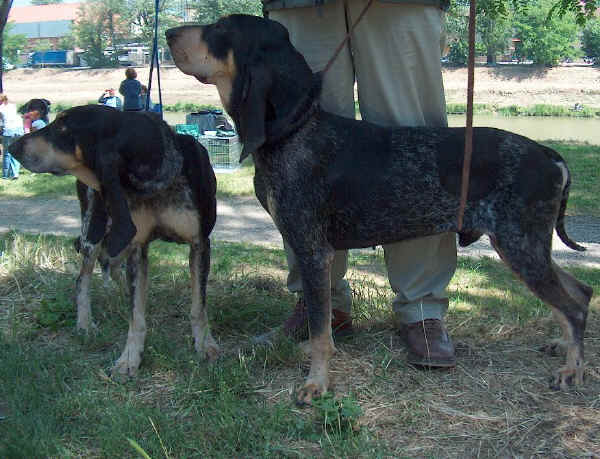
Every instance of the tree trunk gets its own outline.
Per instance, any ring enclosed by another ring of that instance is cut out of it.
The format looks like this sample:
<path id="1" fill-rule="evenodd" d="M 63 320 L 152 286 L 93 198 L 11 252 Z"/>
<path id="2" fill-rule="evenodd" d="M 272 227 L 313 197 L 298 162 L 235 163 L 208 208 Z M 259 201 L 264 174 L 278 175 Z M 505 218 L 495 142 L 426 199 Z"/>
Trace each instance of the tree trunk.
<path id="1" fill-rule="evenodd" d="M 487 65 L 496 65 L 497 61 L 496 56 L 496 54 L 492 52 L 488 52 L 487 55 Z"/>
<path id="2" fill-rule="evenodd" d="M 14 0 L 2 0 L 0 7 L 0 93 L 4 92 L 3 85 L 3 33 L 12 4 Z"/>

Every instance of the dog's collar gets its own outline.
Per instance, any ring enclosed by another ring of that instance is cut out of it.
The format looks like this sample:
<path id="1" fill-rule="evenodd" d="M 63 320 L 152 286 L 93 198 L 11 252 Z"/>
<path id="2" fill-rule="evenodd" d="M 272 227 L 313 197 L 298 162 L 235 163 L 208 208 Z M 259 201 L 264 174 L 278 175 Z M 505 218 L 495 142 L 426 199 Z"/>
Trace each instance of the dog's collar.
<path id="1" fill-rule="evenodd" d="M 321 92 L 322 80 L 320 74 L 314 74 L 312 87 L 292 111 L 289 116 L 284 119 L 279 119 L 266 123 L 266 133 L 267 140 L 264 144 L 272 144 L 277 143 L 291 135 L 303 126 L 314 114 L 320 108 L 319 99 Z"/>

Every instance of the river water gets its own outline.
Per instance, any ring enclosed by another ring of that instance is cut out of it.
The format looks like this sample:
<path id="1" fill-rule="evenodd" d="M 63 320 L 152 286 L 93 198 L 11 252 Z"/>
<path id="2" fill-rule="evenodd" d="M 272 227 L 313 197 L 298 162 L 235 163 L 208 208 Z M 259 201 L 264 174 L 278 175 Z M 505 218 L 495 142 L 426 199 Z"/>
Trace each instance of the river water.
<path id="1" fill-rule="evenodd" d="M 596 119 L 557 117 L 510 117 L 490 115 L 476 115 L 474 119 L 474 126 L 489 127 L 494 127 L 514 132 L 539 141 L 544 140 L 570 140 L 583 141 L 600 146 L 600 121 Z M 176 112 L 178 113 L 165 112 L 165 119 L 170 124 L 184 124 L 186 113 Z M 454 127 L 465 126 L 465 115 L 449 115 L 449 126 Z"/>
<path id="2" fill-rule="evenodd" d="M 481 126 L 494 127 L 514 132 L 538 141 L 545 140 L 572 140 L 588 142 L 600 146 L 600 121 L 593 118 L 544 117 L 510 117 L 490 115 L 474 116 L 474 126 Z M 465 126 L 466 120 L 464 115 L 449 115 L 449 125 L 453 127 Z"/>

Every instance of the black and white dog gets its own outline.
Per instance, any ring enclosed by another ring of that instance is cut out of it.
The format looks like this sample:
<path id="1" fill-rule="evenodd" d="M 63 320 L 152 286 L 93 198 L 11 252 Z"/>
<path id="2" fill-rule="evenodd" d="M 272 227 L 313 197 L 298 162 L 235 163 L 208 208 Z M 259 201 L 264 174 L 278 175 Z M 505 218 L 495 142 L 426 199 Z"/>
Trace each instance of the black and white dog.
<path id="1" fill-rule="evenodd" d="M 592 289 L 558 267 L 551 259 L 552 234 L 555 228 L 563 241 L 574 250 L 585 250 L 565 235 L 564 218 L 571 178 L 566 163 L 556 152 L 525 137 L 497 129 L 475 128 L 469 195 L 461 231 L 457 226 L 465 131 L 461 128 L 440 128 L 420 127 L 389 128 L 336 116 L 319 108 L 320 78 L 313 74 L 301 54 L 290 43 L 287 30 L 277 22 L 253 16 L 233 15 L 206 26 L 185 26 L 167 30 L 166 37 L 176 64 L 182 72 L 196 77 L 201 83 L 216 84 L 223 104 L 235 122 L 244 147 L 242 158 L 252 153 L 255 165 L 255 187 L 257 196 L 297 256 L 302 276 L 304 296 L 308 308 L 312 362 L 308 379 L 297 395 L 298 403 L 307 403 L 327 390 L 329 360 L 334 351 L 330 323 L 330 266 L 335 249 L 360 248 L 446 232 L 459 232 L 461 244 L 467 245 L 487 233 L 500 257 L 532 291 L 551 307 L 561 326 L 567 351 L 567 364 L 556 373 L 553 385 L 561 388 L 582 383 L 584 370 L 583 337 Z"/>

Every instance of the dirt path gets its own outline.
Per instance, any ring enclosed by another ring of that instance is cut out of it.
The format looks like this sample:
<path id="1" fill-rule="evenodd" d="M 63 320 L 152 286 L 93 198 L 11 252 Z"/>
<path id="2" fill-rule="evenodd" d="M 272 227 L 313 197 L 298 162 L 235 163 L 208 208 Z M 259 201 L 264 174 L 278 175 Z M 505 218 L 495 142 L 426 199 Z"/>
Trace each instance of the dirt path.
<path id="1" fill-rule="evenodd" d="M 547 104 L 572 106 L 577 103 L 600 108 L 600 69 L 596 67 L 574 66 L 563 66 L 549 69 L 526 66 L 503 65 L 496 67 L 477 66 L 475 77 L 475 103 L 529 106 L 535 104 Z M 58 69 L 16 69 L 5 73 L 3 77 L 4 90 L 12 101 L 21 104 L 33 97 L 44 97 L 55 103 L 81 104 L 96 100 L 107 87 L 118 87 L 124 76 L 124 68 L 114 69 L 94 69 L 80 70 Z M 161 82 L 163 101 L 165 105 L 181 102 L 221 105 L 215 86 L 200 84 L 195 78 L 185 75 L 174 67 L 162 66 L 161 71 Z M 467 72 L 465 68 L 444 68 L 443 73 L 447 102 L 452 103 L 466 103 Z M 149 68 L 138 68 L 138 79 L 147 85 Z M 157 84 L 153 81 L 152 90 L 153 101 L 158 102 Z"/>
<path id="2" fill-rule="evenodd" d="M 522 66 L 501 66 L 492 68 L 476 67 L 475 102 L 503 105 L 514 104 L 524 106 L 541 103 L 571 106 L 578 103 L 600 108 L 600 68 L 569 66 L 545 69 Z M 45 97 L 56 103 L 80 104 L 96 100 L 105 87 L 117 87 L 124 76 L 124 68 L 79 70 L 57 69 L 18 69 L 5 73 L 3 81 L 5 90 L 11 100 L 21 104 L 32 97 Z M 75 235 L 79 232 L 78 203 L 73 199 L 42 199 L 8 200 L 0 199 L 0 232 L 15 229 L 27 232 Z M 217 224 L 213 234 L 214 240 L 239 241 L 281 247 L 281 239 L 270 219 L 254 198 L 239 198 L 219 202 Z M 571 237 L 588 247 L 588 251 L 581 253 L 568 249 L 556 237 L 554 255 L 560 263 L 573 263 L 600 267 L 600 219 L 587 217 L 572 217 L 567 220 L 567 229 Z M 180 102 L 221 105 L 214 86 L 201 84 L 193 78 L 183 74 L 175 68 L 164 67 L 160 69 L 164 105 Z M 447 100 L 451 103 L 464 103 L 466 99 L 466 68 L 444 68 L 443 73 Z M 495 255 L 487 240 L 483 240 L 458 252 L 462 255 Z M 137 69 L 140 81 L 147 82 L 148 68 Z M 153 100 L 158 101 L 158 94 L 153 92 Z"/>
<path id="3" fill-rule="evenodd" d="M 78 201 L 74 198 L 66 199 L 37 199 L 0 200 L 0 234 L 12 229 L 35 234 L 43 233 L 74 236 L 79 234 L 80 226 Z M 282 247 L 281 238 L 270 217 L 262 208 L 254 197 L 242 197 L 219 201 L 217 223 L 212 235 L 212 240 L 253 243 L 271 247 Z M 576 252 L 565 246 L 555 234 L 553 256 L 558 263 L 564 265 L 572 264 L 589 267 L 600 268 L 600 218 L 580 216 L 567 218 L 567 231 L 571 238 L 581 243 L 588 249 L 584 252 Z M 498 258 L 495 252 L 491 247 L 488 240 L 486 236 L 479 241 L 466 248 L 459 248 L 459 256 L 488 256 Z"/>

